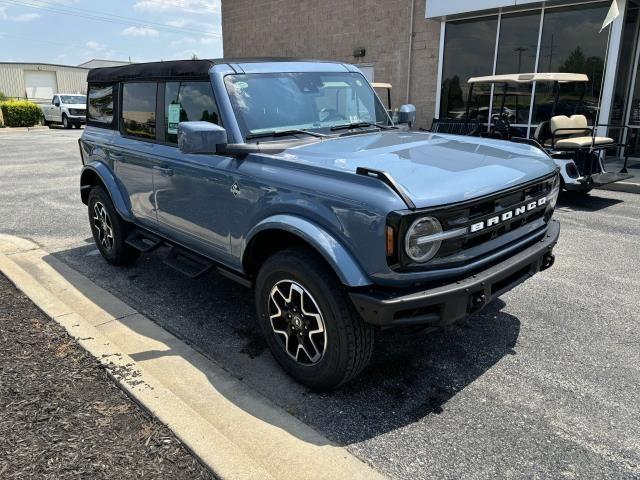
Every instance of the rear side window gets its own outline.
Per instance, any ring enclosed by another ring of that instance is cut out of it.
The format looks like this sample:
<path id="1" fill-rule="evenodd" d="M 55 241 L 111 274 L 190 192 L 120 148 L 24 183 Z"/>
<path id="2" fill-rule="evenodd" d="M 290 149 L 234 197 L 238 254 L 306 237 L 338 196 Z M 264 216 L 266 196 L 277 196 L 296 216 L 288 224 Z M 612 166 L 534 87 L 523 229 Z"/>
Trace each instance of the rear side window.
<path id="1" fill-rule="evenodd" d="M 156 140 L 156 115 L 157 83 L 123 83 L 122 114 L 123 123 L 122 127 L 127 135 L 152 140 Z"/>
<path id="2" fill-rule="evenodd" d="M 87 121 L 96 126 L 111 127 L 113 123 L 114 113 L 114 86 L 102 86 L 90 85 L 88 91 L 88 104 Z"/>
<path id="3" fill-rule="evenodd" d="M 220 123 L 218 111 L 210 82 L 206 81 L 200 82 L 167 82 L 165 89 L 165 116 L 164 141 L 167 143 L 177 144 L 178 123 L 185 121 L 205 121 L 216 124 Z"/>

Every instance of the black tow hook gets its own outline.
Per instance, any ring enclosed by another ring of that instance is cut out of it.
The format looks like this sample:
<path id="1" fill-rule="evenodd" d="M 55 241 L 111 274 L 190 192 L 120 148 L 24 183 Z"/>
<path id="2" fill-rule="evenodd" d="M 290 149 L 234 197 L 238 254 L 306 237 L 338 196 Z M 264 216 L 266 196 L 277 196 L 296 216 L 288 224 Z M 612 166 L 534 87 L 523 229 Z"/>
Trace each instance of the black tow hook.
<path id="1" fill-rule="evenodd" d="M 556 256 L 551 253 L 547 253 L 543 258 L 542 263 L 539 271 L 543 271 L 551 267 L 555 262 L 555 257 Z"/>
<path id="2" fill-rule="evenodd" d="M 474 313 L 480 310 L 486 304 L 487 298 L 484 292 L 479 292 L 472 295 L 469 300 L 469 312 Z"/>

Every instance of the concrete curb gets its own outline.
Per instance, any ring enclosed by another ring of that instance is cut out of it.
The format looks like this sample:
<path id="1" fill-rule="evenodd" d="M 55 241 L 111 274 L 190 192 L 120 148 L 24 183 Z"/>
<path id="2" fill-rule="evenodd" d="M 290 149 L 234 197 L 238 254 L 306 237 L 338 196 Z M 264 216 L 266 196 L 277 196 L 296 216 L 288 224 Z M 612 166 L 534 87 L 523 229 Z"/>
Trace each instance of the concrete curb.
<path id="1" fill-rule="evenodd" d="M 313 429 L 281 409 L 153 322 L 31 242 L 0 234 L 0 270 L 46 314 L 59 323 L 90 353 L 101 362 L 120 387 L 153 415 L 169 427 L 186 446 L 221 479 L 379 479 L 386 478 L 340 447 L 333 444 Z"/>
<path id="2" fill-rule="evenodd" d="M 42 126 L 38 125 L 40 126 L 28 127 L 4 127 L 0 128 L 0 133 L 15 133 L 35 131 L 44 131 L 48 130 L 48 127 Z"/>

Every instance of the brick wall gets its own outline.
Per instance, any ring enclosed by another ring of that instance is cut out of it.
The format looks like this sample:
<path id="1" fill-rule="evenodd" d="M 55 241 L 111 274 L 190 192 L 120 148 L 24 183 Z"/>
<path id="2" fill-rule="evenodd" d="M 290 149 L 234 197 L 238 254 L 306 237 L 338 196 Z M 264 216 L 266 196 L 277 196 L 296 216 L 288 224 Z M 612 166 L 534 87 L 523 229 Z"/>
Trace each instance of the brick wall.
<path id="1" fill-rule="evenodd" d="M 336 60 L 356 64 L 374 64 L 375 81 L 392 83 L 392 105 L 396 107 L 407 102 L 407 90 L 411 0 L 222 0 L 222 22 L 225 57 L 246 57 L 279 56 Z M 440 23 L 424 19 L 426 0 L 414 0 L 415 4 L 411 75 L 409 102 L 416 105 L 418 112 L 418 126 L 428 127 L 434 114 L 436 89 Z M 366 48 L 366 55 L 362 58 L 353 58 L 353 51 L 358 48 Z"/>

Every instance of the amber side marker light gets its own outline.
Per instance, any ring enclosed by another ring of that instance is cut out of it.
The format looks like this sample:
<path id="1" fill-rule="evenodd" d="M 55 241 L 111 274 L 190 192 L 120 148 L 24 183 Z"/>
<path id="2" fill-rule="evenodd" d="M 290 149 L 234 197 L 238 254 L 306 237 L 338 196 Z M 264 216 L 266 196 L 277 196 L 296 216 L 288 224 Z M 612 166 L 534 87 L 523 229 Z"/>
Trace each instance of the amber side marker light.
<path id="1" fill-rule="evenodd" d="M 394 256 L 395 254 L 395 232 L 393 228 L 394 227 L 388 226 L 386 228 L 386 252 L 387 256 Z"/>

